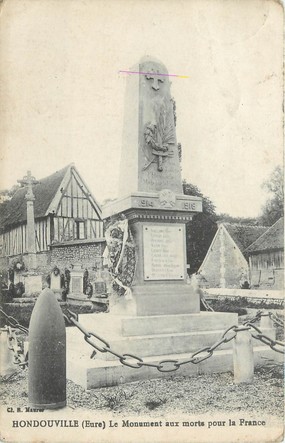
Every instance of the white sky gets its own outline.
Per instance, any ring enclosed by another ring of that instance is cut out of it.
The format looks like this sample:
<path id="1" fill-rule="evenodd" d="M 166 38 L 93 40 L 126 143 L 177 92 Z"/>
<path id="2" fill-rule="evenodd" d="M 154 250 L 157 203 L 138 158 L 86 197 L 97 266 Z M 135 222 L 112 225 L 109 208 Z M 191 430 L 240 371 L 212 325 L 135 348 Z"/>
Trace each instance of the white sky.
<path id="1" fill-rule="evenodd" d="M 38 180 L 73 162 L 98 201 L 116 197 L 118 181 L 123 121 L 125 74 L 118 74 L 119 70 L 129 70 L 143 55 L 153 55 L 166 65 L 170 74 L 189 75 L 188 79 L 172 78 L 172 93 L 177 105 L 177 140 L 183 144 L 183 177 L 199 187 L 217 205 L 217 211 L 239 216 L 257 216 L 266 195 L 259 187 L 276 165 L 282 163 L 282 7 L 273 0 L 141 0 L 7 0 L 1 6 L 1 93 L 1 133 L 1 189 L 10 187 L 30 169 Z"/>

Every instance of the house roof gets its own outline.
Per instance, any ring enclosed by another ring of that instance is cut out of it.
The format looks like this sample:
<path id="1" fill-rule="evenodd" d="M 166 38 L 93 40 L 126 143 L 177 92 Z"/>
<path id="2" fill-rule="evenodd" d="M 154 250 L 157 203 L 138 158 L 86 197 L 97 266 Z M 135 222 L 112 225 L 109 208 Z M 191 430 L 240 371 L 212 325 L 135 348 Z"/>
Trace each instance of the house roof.
<path id="1" fill-rule="evenodd" d="M 223 225 L 226 229 L 242 253 L 265 232 L 268 228 L 263 226 L 247 225 L 236 224 L 230 223 L 223 223 Z"/>
<path id="2" fill-rule="evenodd" d="M 35 196 L 34 209 L 35 218 L 40 218 L 45 216 L 50 204 L 56 193 L 66 173 L 71 166 L 70 164 L 64 168 L 47 177 L 39 180 L 40 183 L 33 185 L 33 192 Z M 17 225 L 25 221 L 27 216 L 27 205 L 25 197 L 27 190 L 26 186 L 19 189 L 14 195 L 10 201 L 4 202 L 4 204 L 0 205 L 0 225 L 2 229 L 15 225 Z"/>
<path id="3" fill-rule="evenodd" d="M 251 253 L 263 251 L 268 250 L 280 249 L 284 249 L 284 219 L 282 216 L 275 224 L 270 227 L 255 241 L 247 248 L 246 253 Z"/>

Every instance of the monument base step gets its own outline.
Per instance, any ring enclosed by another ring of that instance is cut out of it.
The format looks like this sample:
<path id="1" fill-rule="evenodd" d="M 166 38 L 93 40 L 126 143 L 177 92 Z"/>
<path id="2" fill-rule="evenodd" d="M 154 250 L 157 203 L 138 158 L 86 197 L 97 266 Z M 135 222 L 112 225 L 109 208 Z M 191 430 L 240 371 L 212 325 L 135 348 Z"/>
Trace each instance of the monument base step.
<path id="1" fill-rule="evenodd" d="M 126 317 L 108 314 L 85 314 L 79 316 L 79 322 L 87 332 L 93 332 L 108 342 L 113 350 L 120 354 L 134 354 L 143 357 L 148 357 L 154 355 L 166 355 L 174 352 L 178 354 L 180 353 L 193 352 L 199 348 L 211 345 L 216 342 L 227 328 L 238 323 L 237 314 L 229 313 L 228 314 L 208 312 L 199 314 L 184 314 L 143 317 Z M 81 332 L 76 328 L 68 328 L 67 333 L 67 349 L 71 350 L 76 350 L 81 356 L 92 354 L 92 348 L 88 343 L 84 341 Z M 113 360 L 117 358 L 108 353 L 98 353 L 98 358 L 105 360 Z M 224 349 L 229 348 L 231 343 L 223 344 Z M 94 340 L 100 347 L 100 342 L 95 339 Z"/>
<path id="2" fill-rule="evenodd" d="M 100 333 L 95 329 L 95 333 L 107 341 L 113 351 L 121 355 L 126 354 L 130 354 L 138 356 L 142 358 L 157 355 L 169 355 L 173 353 L 179 354 L 186 353 L 192 353 L 199 349 L 212 345 L 219 340 L 222 335 L 224 330 L 187 332 L 185 333 L 159 334 L 139 336 L 110 338 L 107 334 Z M 82 335 L 77 329 L 73 331 L 68 331 L 68 350 L 77 352 L 80 356 L 90 356 L 94 348 L 84 341 Z M 116 360 L 117 357 L 108 352 L 98 353 L 97 358 L 101 360 Z M 272 329 L 263 329 L 263 332 L 268 336 L 273 339 L 275 338 L 275 331 Z M 219 350 L 232 349 L 232 341 L 220 345 Z M 91 338 L 99 347 L 103 344 L 95 338 Z M 253 339 L 253 346 L 258 346 L 259 342 Z M 80 337 L 82 341 L 80 347 L 79 344 Z"/>
<path id="3" fill-rule="evenodd" d="M 141 317 L 123 317 L 107 314 L 87 314 L 79 316 L 79 321 L 86 331 L 94 333 L 108 342 L 112 350 L 121 355 L 126 354 L 133 354 L 142 358 L 157 355 L 180 354 L 194 352 L 200 348 L 213 345 L 228 328 L 238 324 L 237 314 L 225 313 L 206 312 L 198 314 L 193 314 Z M 90 356 L 93 349 L 83 338 L 82 333 L 76 328 L 67 328 L 67 350 L 76 351 L 82 356 Z M 109 353 L 98 353 L 98 358 L 104 360 L 114 360 L 117 358 Z M 274 339 L 276 334 L 274 329 L 264 329 L 264 333 Z M 232 342 L 221 344 L 220 350 L 232 348 Z M 97 339 L 93 338 L 94 343 L 103 346 Z M 259 345 L 255 339 L 252 344 Z"/>
<path id="4" fill-rule="evenodd" d="M 166 315 L 138 316 L 120 316 L 109 313 L 89 314 L 79 315 L 79 322 L 87 329 L 92 331 L 113 337 L 120 335 L 126 337 L 159 334 L 191 332 L 210 330 L 217 330 L 226 329 L 231 326 L 238 323 L 238 316 L 234 313 L 210 312 L 201 312 L 199 313 Z"/>
<path id="5" fill-rule="evenodd" d="M 137 369 L 128 367 L 121 364 L 119 360 L 113 361 L 104 361 L 97 359 L 91 359 L 87 357 L 79 357 L 75 351 L 68 352 L 67 367 L 67 378 L 87 389 L 115 386 L 127 383 L 140 381 L 148 379 L 156 379 L 164 377 L 195 376 L 202 374 L 213 373 L 219 373 L 233 371 L 233 354 L 231 348 L 226 350 L 216 350 L 212 357 L 198 364 L 189 363 L 181 366 L 176 372 L 161 372 L 152 367 L 142 367 Z M 267 346 L 258 346 L 254 348 L 254 359 L 255 365 L 260 364 L 264 364 L 265 359 L 276 359 L 279 355 Z M 181 362 L 189 359 L 189 353 L 187 354 L 172 354 L 148 357 L 143 358 L 144 362 L 157 364 L 163 360 L 177 360 Z"/>
<path id="6" fill-rule="evenodd" d="M 195 352 L 200 349 L 214 344 L 228 328 L 238 324 L 238 314 L 228 313 L 204 312 L 197 314 L 183 314 L 141 317 L 131 317 L 106 314 L 85 314 L 79 316 L 79 322 L 87 332 L 92 332 L 108 343 L 113 351 L 121 355 L 126 354 L 131 354 L 143 359 L 143 361 L 156 364 L 163 360 L 173 360 L 185 361 Z M 174 375 L 192 375 L 205 372 L 225 372 L 233 369 L 233 340 L 222 344 L 214 353 L 212 357 L 198 364 L 185 364 L 176 372 L 160 372 L 155 368 L 150 367 L 132 368 L 124 366 L 117 357 L 107 352 L 99 352 L 91 358 L 94 348 L 85 341 L 82 332 L 73 327 L 67 329 L 67 374 L 70 379 L 86 388 L 110 386 L 122 383 Z M 267 346 L 261 346 L 259 341 L 252 339 L 256 363 L 260 354 L 271 359 L 276 353 Z M 274 339 L 276 330 L 267 328 L 264 333 Z M 104 342 L 91 335 L 91 339 L 97 346 L 102 347 Z"/>

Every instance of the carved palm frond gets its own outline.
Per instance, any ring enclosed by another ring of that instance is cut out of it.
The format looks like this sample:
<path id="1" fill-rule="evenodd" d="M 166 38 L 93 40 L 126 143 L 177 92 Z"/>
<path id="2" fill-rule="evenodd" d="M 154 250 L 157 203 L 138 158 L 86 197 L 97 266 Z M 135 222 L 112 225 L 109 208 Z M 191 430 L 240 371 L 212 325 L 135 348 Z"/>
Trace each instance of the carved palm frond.
<path id="1" fill-rule="evenodd" d="M 167 111 L 165 105 L 161 106 L 158 112 L 157 119 L 157 130 L 160 136 L 163 145 L 164 144 L 174 144 L 175 142 L 175 134 L 174 125 L 171 118 L 170 111 L 167 112 Z"/>

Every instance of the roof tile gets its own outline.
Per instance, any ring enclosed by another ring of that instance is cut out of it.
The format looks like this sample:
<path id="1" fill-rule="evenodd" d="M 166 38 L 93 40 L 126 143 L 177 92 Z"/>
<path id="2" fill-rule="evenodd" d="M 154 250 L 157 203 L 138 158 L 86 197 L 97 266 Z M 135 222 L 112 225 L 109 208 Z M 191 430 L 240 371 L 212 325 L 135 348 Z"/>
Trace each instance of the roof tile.
<path id="1" fill-rule="evenodd" d="M 35 219 L 44 217 L 48 208 L 56 193 L 70 165 L 69 165 L 47 177 L 41 179 L 39 184 L 33 185 L 33 192 L 35 196 L 34 209 Z M 4 204 L 0 205 L 0 222 L 2 230 L 10 227 L 26 221 L 27 213 L 27 208 L 25 196 L 27 192 L 27 186 L 19 189 L 14 195 L 10 201 L 4 202 Z"/>
<path id="2" fill-rule="evenodd" d="M 241 251 L 242 252 L 259 237 L 269 228 L 257 225 L 246 225 L 230 223 L 223 223 L 228 232 L 235 242 Z"/>
<path id="3" fill-rule="evenodd" d="M 268 250 L 279 249 L 284 249 L 284 219 L 282 216 L 275 224 L 270 227 L 255 241 L 246 249 L 246 253 L 250 253 Z"/>

